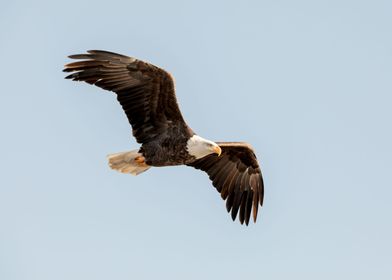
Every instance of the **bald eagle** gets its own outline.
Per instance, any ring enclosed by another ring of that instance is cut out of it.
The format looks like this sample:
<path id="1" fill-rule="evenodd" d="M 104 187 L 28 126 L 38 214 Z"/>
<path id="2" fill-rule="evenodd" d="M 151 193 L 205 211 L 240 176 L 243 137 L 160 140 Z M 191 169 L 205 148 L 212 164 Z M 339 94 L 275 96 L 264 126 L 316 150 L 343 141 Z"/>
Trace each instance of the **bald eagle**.
<path id="1" fill-rule="evenodd" d="M 206 172 L 211 180 L 213 185 L 221 195 L 222 199 L 226 200 L 226 207 L 234 222 L 239 211 L 239 221 L 248 225 L 252 211 L 254 223 L 256 222 L 258 205 L 262 206 L 264 193 L 263 182 L 260 168 L 253 149 L 249 144 L 242 142 L 215 142 L 205 139 L 198 135 L 187 125 L 182 116 L 176 99 L 174 83 L 172 76 L 161 68 L 135 58 L 100 50 L 91 50 L 84 54 L 69 55 L 69 58 L 80 60 L 65 65 L 64 72 L 73 72 L 65 78 L 77 81 L 84 81 L 106 90 L 114 92 L 126 115 L 132 128 L 133 135 L 141 145 L 139 149 L 131 151 L 117 153 L 108 156 L 109 166 L 113 169 L 123 173 L 137 175 L 153 167 L 181 165 L 187 165 Z"/>

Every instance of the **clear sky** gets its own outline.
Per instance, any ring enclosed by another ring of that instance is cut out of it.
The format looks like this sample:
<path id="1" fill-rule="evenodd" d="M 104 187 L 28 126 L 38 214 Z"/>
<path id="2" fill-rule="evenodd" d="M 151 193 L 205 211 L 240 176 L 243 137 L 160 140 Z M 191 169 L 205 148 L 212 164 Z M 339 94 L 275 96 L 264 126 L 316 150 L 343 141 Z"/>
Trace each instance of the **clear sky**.
<path id="1" fill-rule="evenodd" d="M 0 59 L 1 63 L 0 142 L 0 280 L 202 279 L 392 279 L 392 128 L 392 1 L 360 1 L 337 0 L 319 1 L 87 1 L 5 1 L 0 9 Z M 211 140 L 248 141 L 253 145 L 261 162 L 265 181 L 265 203 L 259 214 L 258 222 L 247 227 L 232 222 L 225 209 L 225 205 L 205 174 L 187 167 L 155 168 L 137 177 L 121 174 L 108 169 L 106 154 L 138 148 L 125 116 L 113 94 L 92 86 L 63 79 L 62 66 L 68 62 L 66 55 L 83 52 L 89 49 L 103 49 L 134 56 L 165 68 L 175 76 L 178 99 L 185 119 L 198 134 Z"/>

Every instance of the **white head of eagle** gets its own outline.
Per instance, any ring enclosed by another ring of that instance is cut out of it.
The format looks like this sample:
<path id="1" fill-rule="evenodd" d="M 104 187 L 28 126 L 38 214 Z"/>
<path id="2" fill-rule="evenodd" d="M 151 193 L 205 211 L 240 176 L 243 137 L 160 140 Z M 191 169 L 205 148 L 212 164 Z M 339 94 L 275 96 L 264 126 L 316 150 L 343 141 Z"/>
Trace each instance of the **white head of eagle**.
<path id="1" fill-rule="evenodd" d="M 193 135 L 187 142 L 187 146 L 186 147 L 189 154 L 193 156 L 197 159 L 202 158 L 210 154 L 214 153 L 218 154 L 219 157 L 221 153 L 221 148 L 217 144 L 212 141 L 203 138 L 197 135 Z"/>

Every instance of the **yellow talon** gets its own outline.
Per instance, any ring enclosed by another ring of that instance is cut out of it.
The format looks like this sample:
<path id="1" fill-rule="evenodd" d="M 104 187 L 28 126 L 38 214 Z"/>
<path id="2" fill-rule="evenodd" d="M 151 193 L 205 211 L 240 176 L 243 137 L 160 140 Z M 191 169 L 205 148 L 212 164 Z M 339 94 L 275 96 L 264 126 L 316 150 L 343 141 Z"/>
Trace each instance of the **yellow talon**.
<path id="1" fill-rule="evenodd" d="M 145 158 L 143 156 L 139 156 L 134 159 L 135 161 L 136 162 L 141 165 L 141 164 L 145 164 Z"/>

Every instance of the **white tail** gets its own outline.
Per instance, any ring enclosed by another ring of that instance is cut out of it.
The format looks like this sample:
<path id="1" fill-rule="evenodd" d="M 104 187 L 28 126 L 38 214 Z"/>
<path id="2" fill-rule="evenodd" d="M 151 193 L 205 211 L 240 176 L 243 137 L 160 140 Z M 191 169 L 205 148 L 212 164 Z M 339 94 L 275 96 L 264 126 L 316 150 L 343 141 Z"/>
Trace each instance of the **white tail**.
<path id="1" fill-rule="evenodd" d="M 135 162 L 135 158 L 140 157 L 143 155 L 137 151 L 139 150 L 132 150 L 134 151 L 122 152 L 108 155 L 107 157 L 109 162 L 109 166 L 113 169 L 118 171 L 122 173 L 128 173 L 136 176 L 137 175 L 149 169 L 151 167 L 144 163 L 140 163 L 136 161 Z"/>

